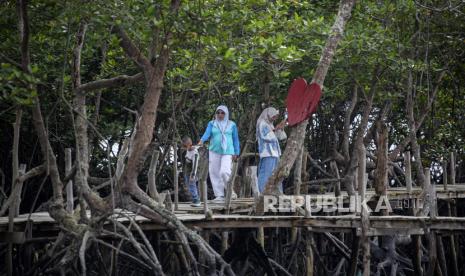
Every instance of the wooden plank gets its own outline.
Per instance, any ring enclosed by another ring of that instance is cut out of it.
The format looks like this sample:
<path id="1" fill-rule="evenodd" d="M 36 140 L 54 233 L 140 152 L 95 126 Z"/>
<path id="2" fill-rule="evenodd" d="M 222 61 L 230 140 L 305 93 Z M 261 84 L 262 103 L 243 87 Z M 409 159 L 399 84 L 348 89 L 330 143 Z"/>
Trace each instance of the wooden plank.
<path id="1" fill-rule="evenodd" d="M 285 228 L 294 227 L 311 227 L 315 231 L 335 231 L 333 232 L 348 231 L 351 229 L 357 229 L 361 227 L 361 220 L 360 216 L 315 216 L 307 218 L 300 216 L 255 216 L 233 215 L 215 215 L 209 220 L 205 220 L 204 214 L 177 214 L 178 218 L 188 227 L 206 229 L 215 229 L 273 227 L 281 227 Z M 370 219 L 370 230 L 367 235 L 390 235 L 394 233 L 422 235 L 427 228 L 434 231 L 447 233 L 451 231 L 464 231 L 465 227 L 465 217 L 438 217 L 434 218 L 426 217 L 398 216 L 390 216 L 376 217 L 372 216 Z M 51 217 L 46 213 L 43 212 L 38 214 L 34 214 L 31 218 L 34 224 L 35 229 L 43 232 L 59 230 Z M 163 230 L 167 228 L 162 225 L 155 224 L 147 219 L 140 216 L 135 216 L 142 229 L 149 230 Z M 18 218 L 16 224 L 20 223 L 25 223 L 27 218 Z M 122 222 L 127 222 L 127 217 L 119 217 L 118 220 Z M 0 233 L 6 230 L 4 222 L 0 227 Z M 1 218 L 3 222 L 5 218 Z"/>

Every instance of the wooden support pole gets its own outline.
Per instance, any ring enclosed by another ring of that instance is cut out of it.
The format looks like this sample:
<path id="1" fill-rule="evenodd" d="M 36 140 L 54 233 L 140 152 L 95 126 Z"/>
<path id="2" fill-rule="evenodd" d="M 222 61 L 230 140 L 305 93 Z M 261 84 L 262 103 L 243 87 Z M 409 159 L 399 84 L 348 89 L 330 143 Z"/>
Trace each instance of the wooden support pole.
<path id="1" fill-rule="evenodd" d="M 437 249 L 436 234 L 430 230 L 426 233 L 426 237 L 428 241 L 428 256 L 429 260 L 428 267 L 426 275 L 433 276 L 436 270 L 437 256 Z M 428 192 L 429 203 L 430 211 L 429 215 L 431 218 L 435 218 L 437 214 L 436 201 L 436 194 L 434 188 L 431 184 L 430 168 L 424 168 L 425 182 L 425 188 Z M 425 201 L 424 208 L 428 208 Z"/>
<path id="2" fill-rule="evenodd" d="M 264 237 L 264 227 L 258 227 L 258 232 L 257 234 L 259 243 L 262 247 L 263 249 L 265 245 L 264 240 L 265 240 Z"/>
<path id="3" fill-rule="evenodd" d="M 19 177 L 19 151 L 20 131 L 22 116 L 22 109 L 18 107 L 16 111 L 15 123 L 13 123 L 13 136 L 12 159 L 12 179 L 11 192 L 13 193 L 18 192 L 17 181 Z M 8 276 L 13 276 L 13 245 L 10 241 L 8 244 L 8 250 L 6 255 L 6 271 Z M 10 205 L 9 210 L 9 216 L 8 231 L 12 233 L 14 226 L 14 220 L 16 208 L 15 209 L 17 196 L 18 195 L 12 194 L 13 201 Z"/>
<path id="4" fill-rule="evenodd" d="M 451 262 L 452 263 L 451 267 L 454 276 L 459 276 L 458 261 L 456 247 L 455 237 L 456 236 L 452 235 L 450 237 L 450 244 Z"/>
<path id="5" fill-rule="evenodd" d="M 73 214 L 74 208 L 74 200 L 73 185 L 73 181 L 70 179 L 66 184 L 66 189 L 65 187 L 66 193 L 66 209 L 68 213 Z M 67 176 L 71 171 L 72 169 L 72 154 L 71 148 L 65 148 L 65 172 Z"/>
<path id="6" fill-rule="evenodd" d="M 348 276 L 353 276 L 357 275 L 358 267 L 358 260 L 360 245 L 360 239 L 358 235 L 357 237 L 357 232 L 355 229 L 353 232 L 352 230 L 353 236 L 353 240 L 352 244 L 351 257 L 349 272 Z"/>
<path id="7" fill-rule="evenodd" d="M 431 200 L 431 204 L 430 217 L 432 218 L 436 218 L 438 215 L 437 201 L 436 186 L 431 184 L 431 179 L 430 168 L 426 168 L 425 171 L 425 181 L 429 191 L 429 197 Z"/>
<path id="8" fill-rule="evenodd" d="M 199 274 L 202 275 L 206 275 L 206 271 L 208 270 L 204 269 L 208 266 L 207 261 L 204 254 L 200 253 L 199 257 L 199 261 L 200 265 L 199 268 Z M 209 237 L 210 233 L 209 230 L 205 229 L 201 232 L 202 239 L 203 238 L 207 244 L 208 242 L 209 244 Z"/>
<path id="9" fill-rule="evenodd" d="M 444 191 L 448 191 L 448 164 L 446 159 L 445 158 L 442 164 L 443 172 L 443 181 Z"/>
<path id="10" fill-rule="evenodd" d="M 202 191 L 204 200 L 204 204 L 203 208 L 205 217 L 207 220 L 212 218 L 212 212 L 209 210 L 208 205 L 208 200 L 207 189 L 208 189 L 207 185 L 207 181 L 206 179 L 202 179 L 201 184 L 203 188 Z"/>
<path id="11" fill-rule="evenodd" d="M 234 192 L 234 185 L 237 174 L 238 169 L 239 165 L 239 161 L 235 161 L 237 162 L 233 162 L 232 167 L 232 173 L 230 178 L 226 185 L 226 193 L 225 204 L 226 214 L 229 214 L 230 210 L 232 196 Z"/>
<path id="12" fill-rule="evenodd" d="M 204 203 L 203 207 L 204 213 L 206 219 L 210 219 L 212 216 L 212 214 L 208 207 L 208 189 L 207 185 L 208 171 L 208 160 L 207 156 L 204 151 L 200 150 L 199 149 L 200 156 L 198 169 L 199 173 L 200 198 Z"/>
<path id="13" fill-rule="evenodd" d="M 178 158 L 177 153 L 178 149 L 176 141 L 174 141 L 173 146 L 173 170 L 174 198 L 174 209 L 177 210 L 179 209 L 179 192 L 178 173 Z"/>
<path id="14" fill-rule="evenodd" d="M 413 237 L 414 247 L 415 248 L 414 253 L 413 263 L 414 269 L 414 275 L 422 276 L 423 274 L 422 261 L 421 263 L 422 255 L 421 235 L 416 235 Z"/>
<path id="15" fill-rule="evenodd" d="M 312 245 L 313 243 L 313 233 L 312 233 L 310 228 L 307 228 L 305 232 L 306 234 L 305 242 L 307 243 L 305 244 L 306 250 L 306 266 L 307 270 L 306 272 L 306 276 L 313 276 L 314 274 L 314 257 Z"/>
<path id="16" fill-rule="evenodd" d="M 426 275 L 430 276 L 434 276 L 435 275 L 437 259 L 437 249 L 436 234 L 432 231 L 428 233 L 427 232 L 428 246 L 429 252 L 428 256 L 429 260 L 428 267 Z"/>
<path id="17" fill-rule="evenodd" d="M 370 225 L 369 218 L 369 214 L 367 209 L 363 203 L 365 198 L 366 193 L 366 189 L 368 177 L 366 175 L 365 171 L 362 176 L 359 177 L 364 181 L 360 183 L 361 187 L 359 190 L 359 193 L 362 201 L 361 216 L 361 230 L 360 245 L 362 249 L 363 269 L 363 276 L 370 276 L 370 265 L 371 261 L 370 246 L 370 242 L 368 234 L 369 229 Z M 359 155 L 363 154 L 366 150 L 363 143 L 359 149 Z M 359 161 L 363 160 L 364 158 L 360 160 Z"/>
<path id="18" fill-rule="evenodd" d="M 340 175 L 338 167 L 336 161 L 331 161 L 330 163 L 330 167 L 333 174 L 336 178 L 337 179 L 340 179 Z M 335 195 L 336 197 L 340 196 L 341 192 L 341 181 L 339 180 L 335 183 Z"/>
<path id="19" fill-rule="evenodd" d="M 26 172 L 26 164 L 20 164 L 18 172 L 18 177 L 16 181 L 16 185 L 15 190 L 16 188 L 14 199 L 12 203 L 13 207 L 14 216 L 16 217 L 19 216 L 20 212 L 22 190 L 24 182 L 21 178 Z"/>
<path id="20" fill-rule="evenodd" d="M 447 260 L 445 254 L 443 242 L 443 237 L 441 236 L 437 236 L 437 243 L 438 251 L 439 265 L 441 269 L 443 275 L 447 276 L 448 275 Z"/>
<path id="21" fill-rule="evenodd" d="M 452 275 L 457 276 L 459 276 L 458 261 L 456 247 L 455 237 L 454 235 L 450 235 L 450 244 L 449 249 L 450 247 L 451 265 L 451 269 L 453 273 Z M 448 202 L 448 211 L 447 209 L 448 215 L 449 217 L 454 216 L 455 216 L 452 211 L 452 207 L 450 202 Z"/>
<path id="22" fill-rule="evenodd" d="M 300 195 L 302 182 L 302 172 L 303 158 L 304 146 L 303 144 L 300 150 L 296 159 L 294 171 L 294 195 Z M 298 229 L 294 227 L 293 227 L 291 231 L 291 243 L 294 245 L 297 239 Z M 296 215 L 298 215 L 298 211 L 297 210 Z"/>
<path id="23" fill-rule="evenodd" d="M 362 142 L 359 146 L 358 151 L 358 155 L 359 165 L 357 171 L 357 182 L 360 183 L 359 186 L 359 194 L 362 201 L 364 200 L 366 193 L 367 183 L 366 162 L 366 149 L 363 143 Z M 355 206 L 358 206 L 358 202 L 356 203 L 357 205 Z"/>
<path id="24" fill-rule="evenodd" d="M 374 184 L 376 192 L 378 196 L 386 195 L 387 191 L 388 181 L 388 131 L 387 127 L 385 123 L 379 123 L 378 126 L 379 132 L 377 140 L 377 158 L 375 175 Z"/>
<path id="25" fill-rule="evenodd" d="M 412 173 L 411 160 L 411 156 L 410 151 L 406 151 L 404 154 L 405 170 L 405 174 L 406 188 L 408 193 L 410 194 L 412 190 Z"/>
<path id="26" fill-rule="evenodd" d="M 252 195 L 254 198 L 256 203 L 258 201 L 260 194 L 258 190 L 257 179 L 257 166 L 249 166 L 245 168 L 245 174 L 250 184 Z"/>
<path id="27" fill-rule="evenodd" d="M 450 179 L 451 185 L 455 185 L 456 184 L 455 179 L 456 174 L 455 169 L 455 156 L 454 152 L 451 152 L 450 155 Z"/>
<path id="28" fill-rule="evenodd" d="M 156 186 L 156 174 L 158 163 L 159 156 L 160 152 L 158 150 L 154 150 L 152 154 L 150 165 L 147 176 L 148 176 L 148 188 L 149 196 L 160 203 L 160 199 Z"/>
<path id="29" fill-rule="evenodd" d="M 229 233 L 227 231 L 223 231 L 222 234 L 221 252 L 221 253 L 223 256 L 226 251 L 228 247 L 228 241 Z"/>

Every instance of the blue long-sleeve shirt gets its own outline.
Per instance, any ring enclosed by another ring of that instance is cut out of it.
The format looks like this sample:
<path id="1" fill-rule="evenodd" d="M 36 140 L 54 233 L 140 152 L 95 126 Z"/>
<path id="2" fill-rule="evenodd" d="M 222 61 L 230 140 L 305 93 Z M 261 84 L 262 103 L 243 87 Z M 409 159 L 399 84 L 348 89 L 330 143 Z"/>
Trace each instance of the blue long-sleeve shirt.
<path id="1" fill-rule="evenodd" d="M 278 139 L 272 127 L 268 124 L 262 121 L 258 125 L 257 135 L 258 145 L 259 154 L 260 158 L 269 157 L 281 157 L 281 151 Z"/>
<path id="2" fill-rule="evenodd" d="M 218 128 L 214 123 L 214 121 L 210 121 L 202 137 L 201 136 L 201 141 L 204 143 L 209 140 L 209 150 L 219 154 L 232 155 L 240 155 L 240 147 L 238 131 L 236 124 L 232 121 L 228 121 L 230 125 L 225 132 L 227 147 L 225 151 L 221 146 L 221 132 Z"/>

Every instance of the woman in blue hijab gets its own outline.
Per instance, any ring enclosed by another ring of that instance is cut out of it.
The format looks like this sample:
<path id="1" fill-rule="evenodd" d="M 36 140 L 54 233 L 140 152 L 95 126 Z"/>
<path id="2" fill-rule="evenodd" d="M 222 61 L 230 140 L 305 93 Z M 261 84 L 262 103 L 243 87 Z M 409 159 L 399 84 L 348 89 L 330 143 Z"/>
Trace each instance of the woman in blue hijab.
<path id="1" fill-rule="evenodd" d="M 217 107 L 215 114 L 215 119 L 209 122 L 205 132 L 199 142 L 200 145 L 209 140 L 209 174 L 215 196 L 215 201 L 220 202 L 224 202 L 224 197 L 225 187 L 229 180 L 231 173 L 232 161 L 237 159 L 240 153 L 240 148 L 238 132 L 236 124 L 233 121 L 229 120 L 229 112 L 227 106 L 221 105 Z"/>

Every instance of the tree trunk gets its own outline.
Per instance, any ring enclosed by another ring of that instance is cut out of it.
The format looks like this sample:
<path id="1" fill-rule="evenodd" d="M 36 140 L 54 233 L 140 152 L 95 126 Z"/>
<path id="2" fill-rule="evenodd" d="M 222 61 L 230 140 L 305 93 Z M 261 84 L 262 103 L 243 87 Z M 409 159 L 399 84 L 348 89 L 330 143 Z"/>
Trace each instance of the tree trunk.
<path id="1" fill-rule="evenodd" d="M 342 38 L 344 28 L 350 16 L 355 0 L 341 0 L 337 16 L 331 30 L 331 35 L 329 36 L 312 79 L 312 82 L 316 83 L 322 87 L 328 70 L 335 53 L 337 46 Z M 279 194 L 278 185 L 283 179 L 289 175 L 290 170 L 294 164 L 299 150 L 302 147 L 308 122 L 308 119 L 292 128 L 291 133 L 289 136 L 286 147 L 277 168 L 267 182 L 265 189 L 264 194 Z M 260 212 L 260 206 L 256 209 Z"/>

